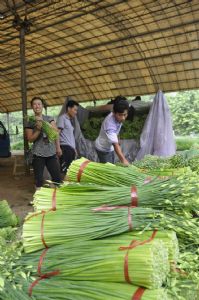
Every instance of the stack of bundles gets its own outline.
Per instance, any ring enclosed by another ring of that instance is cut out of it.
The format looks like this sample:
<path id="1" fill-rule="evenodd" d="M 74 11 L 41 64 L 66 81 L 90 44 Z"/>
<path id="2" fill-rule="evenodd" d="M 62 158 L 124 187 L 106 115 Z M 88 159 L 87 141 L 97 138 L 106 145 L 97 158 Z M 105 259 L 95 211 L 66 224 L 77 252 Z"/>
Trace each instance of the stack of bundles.
<path id="1" fill-rule="evenodd" d="M 148 177 L 140 180 L 140 170 L 139 172 L 131 167 L 121 167 L 110 164 L 102 164 L 90 162 L 84 159 L 80 159 L 73 162 L 70 167 L 68 175 L 71 181 L 78 181 L 103 185 L 115 186 L 130 186 L 134 185 L 137 187 L 141 186 L 141 190 L 138 191 L 138 201 L 143 201 L 140 205 L 143 205 L 144 200 L 142 200 L 144 195 L 148 202 L 150 198 L 152 203 L 160 199 L 160 209 L 163 201 L 167 205 L 167 209 L 173 210 L 175 207 L 175 197 L 182 202 L 182 208 L 186 207 L 189 210 L 198 210 L 199 189 L 198 186 L 198 175 L 194 173 L 189 174 L 189 172 L 177 177 L 171 177 L 171 178 L 162 180 L 158 179 L 153 179 Z M 107 202 L 110 200 L 106 197 Z M 83 163 L 87 163 L 87 165 Z"/>
<path id="2" fill-rule="evenodd" d="M 85 281 L 74 281 L 64 280 L 56 276 L 47 280 L 42 280 L 31 290 L 31 294 L 38 300 L 102 300 L 126 300 L 130 299 L 135 300 L 139 299 L 146 300 L 172 300 L 167 295 L 166 290 L 162 288 L 158 289 L 151 290 L 138 287 L 137 286 L 120 283 L 103 282 Z"/>
<path id="3" fill-rule="evenodd" d="M 187 176 L 176 177 L 164 180 L 154 179 L 146 184 L 139 186 L 107 186 L 88 184 L 74 184 L 76 183 L 65 184 L 57 190 L 53 190 L 46 188 L 42 188 L 41 190 L 37 191 L 34 197 L 34 205 L 36 210 L 49 210 L 53 205 L 57 208 L 64 208 L 68 209 L 76 206 L 80 207 L 83 206 L 94 207 L 104 205 L 127 205 L 137 207 L 147 207 L 156 209 L 173 210 L 179 211 L 180 210 L 185 209 L 189 211 L 196 210 L 199 206 L 199 201 L 198 176 L 191 176 L 193 177 Z"/>
<path id="4" fill-rule="evenodd" d="M 139 169 L 133 166 L 133 165 L 129 167 L 117 166 L 109 163 L 105 164 L 98 163 L 90 161 L 84 158 L 82 158 L 72 162 L 67 173 L 70 181 L 75 182 L 79 182 L 83 183 L 86 182 L 104 185 L 105 184 L 111 186 L 130 186 L 133 184 L 143 184 L 147 175 L 141 173 Z"/>
<path id="5" fill-rule="evenodd" d="M 30 265 L 34 265 L 34 275 L 36 275 L 38 270 L 38 258 L 42 257 L 43 262 L 40 266 L 40 273 L 43 274 L 47 273 L 51 270 L 59 270 L 59 276 L 67 280 L 91 281 L 112 282 L 118 282 L 122 283 L 127 282 L 131 284 L 151 289 L 160 288 L 163 284 L 169 271 L 168 251 L 166 246 L 160 239 L 154 240 L 152 235 L 150 239 L 149 239 L 141 243 L 135 240 L 134 241 L 130 235 L 126 234 L 113 238 L 90 241 L 82 241 L 64 244 L 50 248 L 46 251 L 44 257 L 42 252 L 40 253 L 35 252 L 22 258 L 22 264 Z"/>
<path id="6" fill-rule="evenodd" d="M 65 241 L 69 242 L 76 239 L 85 240 L 97 239 L 115 235 L 134 230 L 144 230 L 147 226 L 147 230 L 158 228 L 171 229 L 175 231 L 183 246 L 191 244 L 198 246 L 199 242 L 199 228 L 197 223 L 197 219 L 187 219 L 185 214 L 161 213 L 152 209 L 146 208 L 141 208 L 119 207 L 115 207 L 100 207 L 96 209 L 91 209 L 83 207 L 77 208 L 73 208 L 66 210 L 60 210 L 35 213 L 29 215 L 24 224 L 23 234 L 25 251 L 30 252 L 36 251 L 45 247 L 61 244 Z"/>
<path id="7" fill-rule="evenodd" d="M 42 128 L 45 133 L 47 136 L 49 140 L 50 141 L 52 142 L 58 139 L 59 134 L 57 130 L 51 126 L 49 122 L 43 120 L 41 121 L 42 123 Z M 30 116 L 26 118 L 28 119 L 27 120 L 32 123 L 35 123 L 35 118 L 34 116 Z"/>
<path id="8" fill-rule="evenodd" d="M 147 226 L 148 230 L 156 228 L 162 218 L 157 211 L 147 208 L 114 207 L 103 207 L 96 209 L 81 208 L 73 208 L 69 210 L 63 210 L 59 209 L 55 211 L 49 211 L 29 214 L 25 221 L 23 228 L 23 234 L 24 248 L 27 253 L 36 251 L 45 247 L 56 245 L 75 240 L 89 240 L 103 238 L 116 235 L 133 230 L 142 230 Z"/>
<path id="9" fill-rule="evenodd" d="M 1 202 L 0 200 L 0 228 L 11 226 L 16 226 L 18 222 L 18 220 L 15 214 L 13 213 L 6 200 L 2 200 Z"/>

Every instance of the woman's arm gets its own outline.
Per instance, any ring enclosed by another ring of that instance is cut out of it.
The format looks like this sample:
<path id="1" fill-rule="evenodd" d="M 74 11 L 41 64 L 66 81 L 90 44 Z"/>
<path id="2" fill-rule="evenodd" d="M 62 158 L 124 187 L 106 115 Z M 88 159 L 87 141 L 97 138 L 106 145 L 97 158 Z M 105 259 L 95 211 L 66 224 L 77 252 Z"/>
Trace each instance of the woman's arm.
<path id="1" fill-rule="evenodd" d="M 37 128 L 35 128 L 37 129 L 33 131 L 33 129 L 26 128 L 25 131 L 26 137 L 29 142 L 34 142 L 39 136 L 41 132 L 41 129 Z"/>

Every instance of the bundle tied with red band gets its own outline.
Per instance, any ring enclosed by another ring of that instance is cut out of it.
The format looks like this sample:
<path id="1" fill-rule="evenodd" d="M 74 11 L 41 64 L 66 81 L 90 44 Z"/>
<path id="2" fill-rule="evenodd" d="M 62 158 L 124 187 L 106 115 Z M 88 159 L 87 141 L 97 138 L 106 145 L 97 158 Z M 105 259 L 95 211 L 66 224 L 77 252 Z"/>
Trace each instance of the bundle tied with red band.
<path id="1" fill-rule="evenodd" d="M 141 286 L 151 289 L 160 288 L 164 282 L 169 271 L 168 251 L 166 246 L 160 239 L 156 238 L 156 232 L 150 232 L 151 236 L 143 242 L 136 241 L 132 233 L 124 234 L 118 236 L 106 239 L 87 241 L 79 240 L 77 245 L 77 241 L 71 242 L 50 248 L 44 252 L 36 252 L 27 255 L 22 258 L 22 264 L 30 264 L 34 266 L 34 275 L 41 274 L 47 274 L 51 271 L 60 270 L 59 277 L 66 280 L 85 281 L 118 282 L 122 283 L 127 282 L 134 285 Z M 42 257 L 39 261 L 39 268 L 38 265 L 38 256 Z M 43 260 L 43 253 L 46 256 Z M 128 271 L 128 281 L 127 278 L 127 269 Z"/>
<path id="2" fill-rule="evenodd" d="M 41 280 L 38 284 L 33 287 L 32 296 L 40 300 L 56 300 L 54 299 L 90 300 L 97 299 L 110 300 L 110 298 L 114 300 L 122 300 L 126 299 L 131 300 L 169 300 L 166 290 L 162 288 L 150 290 L 139 287 L 133 285 L 129 285 L 124 283 L 100 282 L 92 281 L 75 281 L 65 280 L 58 275 L 46 280 Z"/>
<path id="3" fill-rule="evenodd" d="M 39 282 L 45 279 L 48 279 L 55 276 L 60 274 L 60 270 L 50 271 L 52 272 L 47 272 L 43 274 L 41 270 L 44 258 L 45 258 L 46 254 L 49 249 L 50 248 L 46 247 L 41 254 L 39 260 L 37 270 L 37 274 L 39 277 L 34 280 L 30 285 L 28 291 L 29 296 L 32 296 L 33 290 L 36 285 L 40 283 Z"/>
<path id="4" fill-rule="evenodd" d="M 67 173 L 70 181 L 73 182 L 88 183 L 88 182 L 96 184 L 100 184 L 104 185 L 105 184 L 111 186 L 124 186 L 122 185 L 128 186 L 134 184 L 142 184 L 147 176 L 141 172 L 138 168 L 133 166 L 127 167 L 119 166 L 109 163 L 103 164 L 95 162 L 90 161 L 86 158 L 82 158 L 77 160 L 73 161 L 69 168 Z"/>
<path id="5" fill-rule="evenodd" d="M 138 185 L 134 184 L 130 186 L 107 186 L 105 181 L 104 185 L 84 183 L 64 183 L 61 187 L 56 190 L 56 208 L 66 209 L 77 206 L 94 207 L 105 205 L 107 206 L 124 205 L 136 207 L 147 207 L 155 209 L 164 209 L 164 211 L 181 211 L 184 209 L 192 211 L 198 207 L 199 189 L 195 186 L 199 183 L 194 181 L 188 190 L 183 178 L 177 180 L 171 179 L 163 180 L 146 178 L 142 185 Z M 33 203 L 35 210 L 47 210 L 52 208 L 52 201 L 54 190 L 47 188 L 42 188 L 35 193 Z"/>
<path id="6" fill-rule="evenodd" d="M 57 209 L 56 211 L 51 210 L 44 212 L 29 214 L 24 223 L 23 228 L 23 234 L 24 248 L 26 252 L 31 252 L 47 247 L 60 244 L 64 242 L 69 242 L 75 240 L 91 240 L 115 235 L 133 230 L 143 230 L 147 225 L 148 231 L 151 228 L 157 228 L 159 223 L 162 218 L 159 214 L 159 212 L 148 208 L 132 208 L 124 206 L 110 209 L 105 208 L 99 210 L 95 210 L 84 207 L 73 208 L 66 210 Z"/>

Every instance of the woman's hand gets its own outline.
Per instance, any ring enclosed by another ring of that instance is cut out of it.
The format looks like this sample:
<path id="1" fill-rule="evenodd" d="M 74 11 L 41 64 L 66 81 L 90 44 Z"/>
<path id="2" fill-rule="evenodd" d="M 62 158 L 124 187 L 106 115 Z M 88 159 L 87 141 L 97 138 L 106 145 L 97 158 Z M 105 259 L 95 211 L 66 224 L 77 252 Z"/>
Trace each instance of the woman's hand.
<path id="1" fill-rule="evenodd" d="M 42 121 L 43 121 L 42 117 L 40 117 L 36 116 L 35 118 L 36 122 L 35 127 L 37 130 L 41 130 L 42 126 Z"/>

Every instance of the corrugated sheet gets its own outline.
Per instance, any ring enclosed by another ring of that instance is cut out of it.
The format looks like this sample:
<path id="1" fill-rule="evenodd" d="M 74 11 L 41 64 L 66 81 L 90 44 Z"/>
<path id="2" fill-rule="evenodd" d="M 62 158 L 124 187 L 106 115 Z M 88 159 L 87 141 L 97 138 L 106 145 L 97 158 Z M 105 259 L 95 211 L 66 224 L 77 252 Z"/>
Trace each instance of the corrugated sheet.
<path id="1" fill-rule="evenodd" d="M 40 95 L 47 100 L 48 105 L 62 104 L 65 96 L 70 95 L 79 101 L 107 99 L 120 94 L 127 96 L 150 94 L 160 89 L 166 92 L 199 88 L 199 1 L 169 0 L 134 0 L 124 1 L 118 0 L 96 1 L 73 1 L 62 0 L 32 1 L 32 4 L 25 5 L 25 1 L 19 1 L 15 0 L 17 13 L 23 20 L 26 6 L 27 17 L 32 23 L 31 32 L 26 35 L 26 51 L 27 73 L 28 101 L 35 95 Z M 12 13 L 4 0 L 0 0 L 0 12 L 6 17 L 0 20 L 0 68 L 1 72 L 0 79 L 0 112 L 21 110 L 20 75 L 19 42 L 19 32 L 12 27 L 13 17 L 13 1 L 7 1 L 12 9 Z"/>

